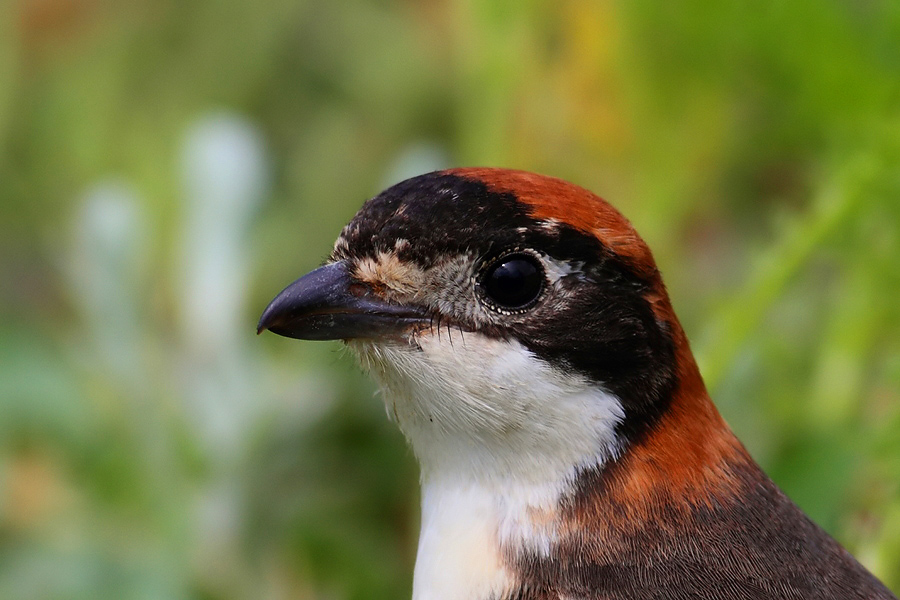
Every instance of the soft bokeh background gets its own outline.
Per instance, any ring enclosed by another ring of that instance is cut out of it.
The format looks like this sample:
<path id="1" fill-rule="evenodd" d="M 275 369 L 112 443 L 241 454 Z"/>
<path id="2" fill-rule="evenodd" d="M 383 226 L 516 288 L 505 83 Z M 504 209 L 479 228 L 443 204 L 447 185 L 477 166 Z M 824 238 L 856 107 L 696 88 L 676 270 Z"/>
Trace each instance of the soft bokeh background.
<path id="1" fill-rule="evenodd" d="M 756 458 L 802 507 L 890 585 L 900 591 L 900 4 L 889 0 L 757 0 L 753 2 L 398 0 L 155 0 L 4 0 L 0 13 L 0 597 L 14 599 L 360 599 L 409 597 L 418 516 L 415 464 L 367 381 L 335 343 L 301 343 L 253 332 L 257 316 L 274 293 L 324 258 L 341 227 L 365 199 L 405 176 L 452 165 L 498 165 L 529 169 L 576 181 L 609 199 L 634 221 L 655 252 L 716 401 Z"/>

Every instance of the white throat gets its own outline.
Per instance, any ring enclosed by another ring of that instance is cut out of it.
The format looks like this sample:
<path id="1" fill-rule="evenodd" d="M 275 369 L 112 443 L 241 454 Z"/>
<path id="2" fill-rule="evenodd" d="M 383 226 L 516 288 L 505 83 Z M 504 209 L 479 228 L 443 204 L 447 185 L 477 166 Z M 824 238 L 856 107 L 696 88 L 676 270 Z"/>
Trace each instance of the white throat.
<path id="1" fill-rule="evenodd" d="M 410 442 L 419 461 L 422 475 L 422 523 L 414 581 L 413 600 L 472 600 L 500 596 L 516 582 L 506 567 L 502 556 L 522 550 L 547 555 L 556 540 L 556 516 L 559 499 L 569 490 L 579 469 L 599 466 L 616 455 L 619 449 L 614 427 L 625 417 L 620 400 L 585 378 L 567 373 L 542 360 L 514 340 L 496 340 L 477 333 L 442 330 L 420 332 L 408 343 L 386 344 L 352 342 L 363 363 L 380 381 L 389 415 L 394 418 Z"/>

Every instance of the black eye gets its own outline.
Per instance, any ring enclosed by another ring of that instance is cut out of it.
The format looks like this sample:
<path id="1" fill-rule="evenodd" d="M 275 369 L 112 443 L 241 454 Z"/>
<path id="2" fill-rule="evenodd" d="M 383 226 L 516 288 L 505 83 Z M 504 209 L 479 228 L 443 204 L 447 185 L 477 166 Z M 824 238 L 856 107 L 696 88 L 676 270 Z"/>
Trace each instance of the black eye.
<path id="1" fill-rule="evenodd" d="M 518 253 L 505 256 L 491 263 L 480 279 L 480 286 L 486 300 L 497 308 L 509 310 L 520 310 L 526 308 L 538 298 L 544 286 L 544 276 L 542 268 L 536 257 L 522 253 Z"/>

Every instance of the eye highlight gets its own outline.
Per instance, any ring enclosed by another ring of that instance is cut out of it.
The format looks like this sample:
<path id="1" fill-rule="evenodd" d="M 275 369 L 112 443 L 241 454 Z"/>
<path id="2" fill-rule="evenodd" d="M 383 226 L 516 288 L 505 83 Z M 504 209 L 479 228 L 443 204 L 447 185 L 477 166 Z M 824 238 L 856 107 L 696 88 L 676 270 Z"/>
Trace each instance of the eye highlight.
<path id="1" fill-rule="evenodd" d="M 543 268 L 537 257 L 525 252 L 517 252 L 502 256 L 488 263 L 478 278 L 477 287 L 483 300 L 490 307 L 500 311 L 522 311 L 530 307 L 540 296 L 545 284 L 545 277 Z"/>

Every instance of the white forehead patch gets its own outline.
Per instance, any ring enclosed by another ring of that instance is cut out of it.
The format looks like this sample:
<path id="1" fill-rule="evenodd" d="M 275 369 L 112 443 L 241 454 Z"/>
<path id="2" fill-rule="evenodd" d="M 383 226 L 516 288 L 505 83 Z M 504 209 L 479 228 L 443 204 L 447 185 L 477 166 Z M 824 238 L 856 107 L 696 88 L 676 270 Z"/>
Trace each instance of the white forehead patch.
<path id="1" fill-rule="evenodd" d="M 354 276 L 359 280 L 372 286 L 377 289 L 386 288 L 397 294 L 410 297 L 421 291 L 426 282 L 425 273 L 415 262 L 401 260 L 394 252 L 378 252 L 375 257 L 368 257 L 360 259 L 354 263 Z"/>

